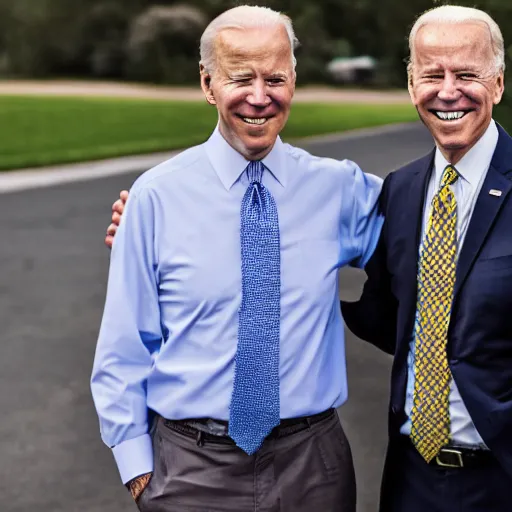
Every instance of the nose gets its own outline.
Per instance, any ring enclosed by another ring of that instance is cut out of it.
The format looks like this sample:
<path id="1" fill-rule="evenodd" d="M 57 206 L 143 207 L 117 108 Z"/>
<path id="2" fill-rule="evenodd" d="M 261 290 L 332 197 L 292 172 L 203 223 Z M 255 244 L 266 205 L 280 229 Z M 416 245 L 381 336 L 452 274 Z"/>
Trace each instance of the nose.
<path id="1" fill-rule="evenodd" d="M 451 73 L 446 73 L 442 82 L 441 88 L 438 93 L 438 98 L 444 101 L 451 102 L 456 101 L 460 96 L 460 92 L 457 87 L 456 76 Z"/>
<path id="2" fill-rule="evenodd" d="M 250 94 L 246 97 L 249 104 L 256 107 L 264 107 L 269 105 L 272 101 L 268 94 L 267 86 L 264 80 L 258 79 L 253 82 Z"/>

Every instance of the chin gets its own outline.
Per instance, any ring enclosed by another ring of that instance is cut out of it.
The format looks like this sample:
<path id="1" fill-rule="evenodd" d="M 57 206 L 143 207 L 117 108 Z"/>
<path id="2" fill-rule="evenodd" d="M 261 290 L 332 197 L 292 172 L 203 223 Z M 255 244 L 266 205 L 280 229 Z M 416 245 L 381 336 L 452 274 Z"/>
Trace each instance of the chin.
<path id="1" fill-rule="evenodd" d="M 468 135 L 467 130 L 461 130 L 460 128 L 457 130 L 432 130 L 431 132 L 434 138 L 440 146 L 445 147 L 451 149 L 461 149 L 470 144 L 470 138 Z"/>
<path id="2" fill-rule="evenodd" d="M 253 144 L 249 144 L 245 146 L 250 155 L 259 155 L 267 152 L 270 146 L 270 144 L 264 144 L 266 145 L 260 144 L 257 145 Z"/>
<path id="3" fill-rule="evenodd" d="M 449 140 L 441 140 L 437 139 L 438 145 L 444 155 L 450 163 L 456 165 L 460 160 L 471 148 L 473 144 L 471 144 L 466 141 L 453 139 Z"/>
<path id="4" fill-rule="evenodd" d="M 468 145 L 467 141 L 458 137 L 445 137 L 441 136 L 436 138 L 440 146 L 447 149 L 454 150 L 462 149 Z"/>
<path id="5" fill-rule="evenodd" d="M 268 134 L 264 134 L 250 135 L 244 137 L 243 141 L 247 148 L 263 148 L 267 147 L 272 144 L 276 137 L 272 137 Z"/>

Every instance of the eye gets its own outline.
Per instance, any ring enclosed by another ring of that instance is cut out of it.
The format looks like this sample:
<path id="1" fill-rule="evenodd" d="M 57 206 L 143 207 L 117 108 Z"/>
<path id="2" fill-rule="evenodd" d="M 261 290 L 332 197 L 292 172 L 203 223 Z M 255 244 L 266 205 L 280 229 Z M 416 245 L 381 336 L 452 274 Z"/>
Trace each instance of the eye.
<path id="1" fill-rule="evenodd" d="M 426 75 L 424 78 L 431 80 L 441 80 L 445 77 L 443 75 L 439 74 L 428 74 L 430 75 Z"/>
<path id="2" fill-rule="evenodd" d="M 271 79 L 267 79 L 267 82 L 273 85 L 284 83 L 284 79 L 282 78 L 269 78 Z"/>
<path id="3" fill-rule="evenodd" d="M 460 73 L 459 75 L 458 73 L 458 78 L 460 78 L 464 80 L 468 80 L 473 79 L 477 77 L 477 75 L 473 73 Z"/>

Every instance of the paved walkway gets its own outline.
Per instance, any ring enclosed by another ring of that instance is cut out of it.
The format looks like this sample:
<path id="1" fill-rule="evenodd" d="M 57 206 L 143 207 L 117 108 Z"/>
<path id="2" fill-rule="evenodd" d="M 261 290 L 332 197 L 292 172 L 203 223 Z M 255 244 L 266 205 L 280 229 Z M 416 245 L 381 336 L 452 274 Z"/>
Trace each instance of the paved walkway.
<path id="1" fill-rule="evenodd" d="M 38 95 L 61 96 L 99 96 L 150 99 L 204 101 L 204 97 L 198 83 L 197 87 L 175 87 L 139 84 L 133 83 L 73 81 L 60 80 L 50 81 L 23 81 L 5 80 L 0 82 L 0 95 Z M 406 90 L 375 91 L 369 90 L 339 88 L 323 86 L 313 87 L 308 86 L 298 88 L 295 94 L 294 102 L 324 102 L 328 103 L 345 102 L 366 102 L 387 104 L 394 103 L 409 103 L 410 99 Z"/>

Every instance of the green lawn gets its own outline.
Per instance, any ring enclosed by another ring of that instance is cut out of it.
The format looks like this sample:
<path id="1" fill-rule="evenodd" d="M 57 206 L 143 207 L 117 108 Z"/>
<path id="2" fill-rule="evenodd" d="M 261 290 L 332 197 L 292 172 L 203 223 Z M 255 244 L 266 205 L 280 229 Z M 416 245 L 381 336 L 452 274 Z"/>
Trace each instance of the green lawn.
<path id="1" fill-rule="evenodd" d="M 132 99 L 0 96 L 0 170 L 72 162 L 182 148 L 203 142 L 211 132 L 216 122 L 216 109 L 200 102 L 176 102 Z M 324 104 L 304 104 L 296 103 L 282 137 L 287 139 L 392 123 L 416 120 L 418 115 L 410 105 Z"/>

